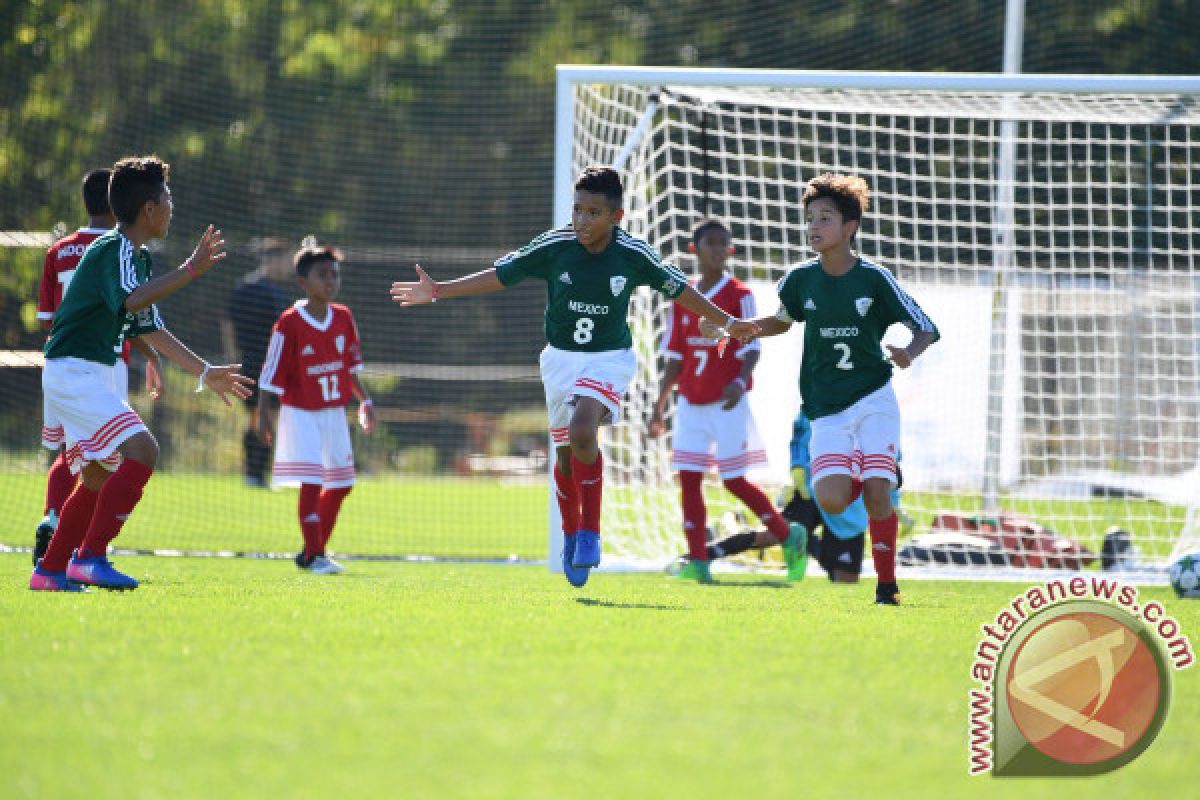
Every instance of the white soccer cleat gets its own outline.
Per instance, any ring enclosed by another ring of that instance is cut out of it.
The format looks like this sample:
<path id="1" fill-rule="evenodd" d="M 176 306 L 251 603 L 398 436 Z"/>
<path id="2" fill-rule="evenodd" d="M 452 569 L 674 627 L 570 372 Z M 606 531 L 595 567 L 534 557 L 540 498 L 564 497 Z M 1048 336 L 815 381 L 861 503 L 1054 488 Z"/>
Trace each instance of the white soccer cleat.
<path id="1" fill-rule="evenodd" d="M 339 563 L 333 559 L 327 556 L 316 556 L 309 567 L 309 571 L 315 574 L 327 575 L 342 574 L 346 569 Z"/>

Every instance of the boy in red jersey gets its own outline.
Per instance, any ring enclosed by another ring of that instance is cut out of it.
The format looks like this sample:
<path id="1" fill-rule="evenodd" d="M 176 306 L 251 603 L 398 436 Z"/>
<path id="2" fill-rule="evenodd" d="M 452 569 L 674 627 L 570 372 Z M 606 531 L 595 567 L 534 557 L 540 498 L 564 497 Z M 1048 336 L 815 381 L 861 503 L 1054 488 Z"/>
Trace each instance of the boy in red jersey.
<path id="1" fill-rule="evenodd" d="M 789 524 L 763 491 L 744 477 L 750 468 L 767 463 L 746 396 L 761 350 L 756 340 L 735 349 L 718 350 L 718 341 L 700 333 L 698 316 L 675 303 L 661 347 L 666 363 L 655 408 L 649 424 L 650 435 L 659 436 L 665 432 L 664 414 L 674 386 L 678 385 L 679 396 L 673 431 L 673 467 L 679 472 L 684 533 L 688 544 L 688 558 L 679 577 L 711 583 L 705 507 L 702 484 L 705 470 L 716 465 L 725 487 L 761 519 L 767 531 L 738 534 L 714 546 L 720 555 L 732 555 L 754 547 L 782 545 L 790 580 L 802 580 L 806 569 L 806 529 L 797 523 Z M 700 273 L 691 285 L 719 308 L 736 317 L 751 319 L 756 315 L 754 299 L 751 289 L 724 269 L 733 251 L 729 229 L 718 220 L 704 220 L 693 229 L 691 249 L 696 253 Z"/>
<path id="2" fill-rule="evenodd" d="M 298 282 L 307 297 L 282 313 L 272 331 L 259 383 L 260 393 L 257 433 L 266 444 L 275 443 L 273 486 L 299 486 L 298 514 L 305 548 L 294 559 L 299 568 L 318 574 L 339 574 L 345 569 L 325 552 L 343 501 L 355 483 L 354 457 L 344 409 L 352 395 L 359 400 L 359 424 L 368 435 L 374 430 L 375 418 L 372 402 L 358 375 L 363 367 L 360 342 L 353 316 L 346 306 L 332 302 L 340 290 L 342 253 L 335 248 L 306 241 L 293 258 Z M 278 433 L 274 427 L 278 411 Z"/>
<path id="3" fill-rule="evenodd" d="M 84 205 L 89 217 L 88 225 L 57 240 L 47 251 L 40 284 L 37 317 L 44 331 L 50 332 L 55 313 L 87 247 L 99 237 L 115 227 L 117 223 L 108 201 L 108 185 L 112 170 L 105 168 L 90 171 L 83 180 L 82 191 Z M 43 443 L 57 453 L 48 472 L 44 517 L 36 528 L 33 552 L 33 566 L 44 555 L 58 522 L 58 515 L 76 485 L 76 477 L 69 468 L 59 430 L 43 430 Z M 157 399 L 162 389 L 161 364 L 157 352 L 138 338 L 125 340 L 120 357 L 114 364 L 113 382 L 118 395 L 128 398 L 128 366 L 131 342 L 146 356 L 146 384 L 152 398 Z"/>
<path id="4" fill-rule="evenodd" d="M 114 569 L 106 552 L 137 504 L 158 460 L 159 444 L 113 383 L 113 369 L 127 337 L 137 336 L 199 379 L 198 391 L 210 386 L 228 405 L 227 392 L 239 397 L 249 394 L 249 379 L 237 374 L 237 365 L 213 366 L 199 358 L 166 329 L 154 303 L 203 275 L 225 256 L 220 232 L 209 226 L 189 259 L 178 268 L 153 279 L 147 241 L 166 237 L 174 208 L 167 182 L 169 165 L 152 156 L 124 158 L 113 166 L 107 195 L 119 225 L 96 239 L 85 252 L 55 314 L 46 347 L 42 382 L 44 401 L 43 441 L 66 445 L 67 465 L 82 478 L 62 508 L 59 524 L 29 581 L 31 590 L 78 591 L 82 584 L 112 589 L 136 589 L 139 581 Z"/>
<path id="5" fill-rule="evenodd" d="M 618 227 L 623 217 L 623 189 L 618 172 L 610 167 L 588 167 L 576 181 L 571 224 L 539 235 L 524 247 L 498 259 L 492 268 L 438 284 L 417 266 L 418 282 L 394 282 L 390 291 L 393 301 L 404 307 L 499 290 L 530 277 L 545 281 L 548 288 L 544 324 L 548 344 L 538 360 L 548 407 L 550 434 L 556 451 L 554 485 L 564 533 L 561 563 L 565 577 L 575 588 L 585 586 L 591 569 L 600 563 L 602 550 L 599 530 L 603 490 L 603 460 L 598 441 L 599 426 L 619 421 L 623 397 L 638 367 L 627 316 L 630 298 L 638 286 L 648 286 L 737 336 L 751 337 L 758 328 L 717 307 L 687 283 L 685 275 L 664 261 L 652 246 Z"/>

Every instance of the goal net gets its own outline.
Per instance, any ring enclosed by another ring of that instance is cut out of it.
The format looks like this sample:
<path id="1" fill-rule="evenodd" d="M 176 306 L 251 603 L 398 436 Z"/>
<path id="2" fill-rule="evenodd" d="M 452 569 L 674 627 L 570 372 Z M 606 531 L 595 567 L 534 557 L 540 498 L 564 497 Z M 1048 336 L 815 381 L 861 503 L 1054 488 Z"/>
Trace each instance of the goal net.
<path id="1" fill-rule="evenodd" d="M 860 253 L 891 268 L 939 326 L 943 339 L 894 380 L 903 417 L 903 510 L 912 520 L 902 565 L 990 564 L 1007 568 L 1100 566 L 1106 535 L 1118 546 L 1118 568 L 1158 571 L 1174 553 L 1200 545 L 1200 270 L 1200 79 L 801 72 L 559 67 L 556 155 L 557 220 L 569 217 L 571 176 L 588 163 L 616 163 L 626 180 L 626 226 L 688 272 L 696 268 L 686 246 L 696 221 L 713 215 L 730 223 L 737 251 L 730 268 L 754 287 L 761 315 L 777 309 L 774 285 L 791 267 L 814 256 L 805 240 L 800 197 L 807 181 L 825 171 L 852 172 L 868 179 L 873 197 L 857 238 Z M 630 315 L 641 367 L 628 395 L 625 421 L 606 433 L 606 546 L 623 557 L 645 562 L 664 561 L 685 550 L 668 437 L 656 441 L 646 431 L 664 361 L 655 354 L 668 311 L 660 295 L 642 289 Z M 798 325 L 787 336 L 766 340 L 751 399 L 771 460 L 763 481 L 777 488 L 786 481 L 801 343 Z M 718 531 L 741 512 L 712 473 L 707 482 L 710 524 Z M 906 344 L 907 332 L 897 326 L 886 341 Z"/>

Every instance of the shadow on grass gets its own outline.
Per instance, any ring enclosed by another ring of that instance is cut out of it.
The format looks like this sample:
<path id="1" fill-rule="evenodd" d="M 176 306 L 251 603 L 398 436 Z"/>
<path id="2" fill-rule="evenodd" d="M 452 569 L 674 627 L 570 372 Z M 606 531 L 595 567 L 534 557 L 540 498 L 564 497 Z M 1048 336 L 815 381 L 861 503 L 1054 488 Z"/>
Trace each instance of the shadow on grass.
<path id="1" fill-rule="evenodd" d="M 627 603 L 617 602 L 587 597 L 576 598 L 577 603 L 587 606 L 626 609 L 636 609 L 670 611 L 681 611 L 688 610 L 684 605 L 668 605 L 644 603 Z"/>
<path id="2" fill-rule="evenodd" d="M 739 581 L 730 581 L 714 580 L 713 583 L 705 585 L 719 588 L 759 588 L 782 589 L 792 588 L 793 584 L 785 580 L 763 579 Z"/>

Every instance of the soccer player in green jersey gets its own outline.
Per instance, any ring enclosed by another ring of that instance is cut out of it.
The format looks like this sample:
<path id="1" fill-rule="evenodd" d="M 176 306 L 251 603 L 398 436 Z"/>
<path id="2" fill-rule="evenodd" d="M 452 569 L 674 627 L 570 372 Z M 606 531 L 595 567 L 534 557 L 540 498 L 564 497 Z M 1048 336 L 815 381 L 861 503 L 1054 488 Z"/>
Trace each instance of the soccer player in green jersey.
<path id="1" fill-rule="evenodd" d="M 940 336 L 934 324 L 887 270 L 854 253 L 854 238 L 869 202 L 869 189 L 863 178 L 826 173 L 808 183 L 803 199 L 809 242 L 819 257 L 792 269 L 779 283 L 780 310 L 773 316 L 755 320 L 763 336 L 779 335 L 801 320 L 805 324 L 800 386 L 803 405 L 811 422 L 811 476 L 820 508 L 830 515 L 842 514 L 861 493 L 868 513 L 874 564 L 877 575 L 876 603 L 891 605 L 899 604 L 894 568 L 898 519 L 891 498 L 897 482 L 897 458 L 900 448 L 900 414 L 891 382 L 892 367 L 906 368 Z M 886 357 L 880 344 L 886 330 L 894 323 L 904 324 L 913 333 L 910 343 L 901 349 L 888 344 Z"/>
<path id="2" fill-rule="evenodd" d="M 165 329 L 155 303 L 204 274 L 225 256 L 220 232 L 209 226 L 189 259 L 178 268 L 151 279 L 150 256 L 143 244 L 166 235 L 174 206 L 166 183 L 169 166 L 155 157 L 131 157 L 115 163 L 107 192 L 118 226 L 95 240 L 87 249 L 56 312 L 45 349 L 43 377 L 44 430 L 58 431 L 72 471 L 81 474 L 81 480 L 62 508 L 59 523 L 45 554 L 31 574 L 30 589 L 52 591 L 78 591 L 83 584 L 113 589 L 136 589 L 138 581 L 116 570 L 107 558 L 107 549 L 138 502 L 157 462 L 158 444 L 126 399 L 117 393 L 110 374 L 127 336 L 140 336 L 157 351 L 199 378 L 198 392 L 208 385 L 229 405 L 226 394 L 247 397 L 251 380 L 237 373 L 238 365 L 209 366 Z"/>
<path id="3" fill-rule="evenodd" d="M 623 215 L 623 188 L 617 171 L 609 167 L 589 167 L 576 182 L 571 225 L 546 232 L 521 249 L 499 258 L 491 269 L 437 284 L 417 265 L 418 282 L 393 282 L 391 298 L 403 307 L 498 290 L 530 277 L 545 281 L 549 290 L 544 319 L 548 343 L 539 360 L 548 405 L 550 434 L 556 450 L 554 477 L 564 536 L 562 566 L 569 583 L 581 587 L 602 557 L 599 532 L 602 494 L 602 458 L 598 443 L 598 426 L 619 420 L 622 398 L 637 368 L 627 316 L 630 298 L 637 286 L 649 286 L 735 336 L 751 338 L 758 328 L 722 310 L 689 285 L 682 272 L 665 263 L 650 245 L 618 228 Z"/>

